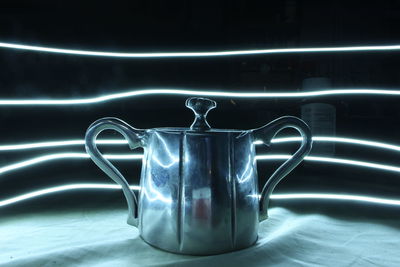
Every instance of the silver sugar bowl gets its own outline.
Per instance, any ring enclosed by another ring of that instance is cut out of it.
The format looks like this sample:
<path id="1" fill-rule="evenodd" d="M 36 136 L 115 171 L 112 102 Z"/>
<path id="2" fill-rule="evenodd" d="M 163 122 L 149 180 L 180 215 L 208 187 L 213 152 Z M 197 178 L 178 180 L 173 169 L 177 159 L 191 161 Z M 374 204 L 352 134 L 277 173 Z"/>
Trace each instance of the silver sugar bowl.
<path id="1" fill-rule="evenodd" d="M 195 119 L 190 128 L 169 128 L 137 129 L 116 118 L 103 118 L 93 123 L 86 132 L 86 150 L 94 162 L 112 179 L 122 187 L 129 209 L 128 224 L 138 227 L 142 239 L 153 246 L 174 253 L 197 255 L 208 255 L 229 252 L 252 246 L 257 240 L 258 228 L 259 223 L 267 218 L 267 211 L 270 195 L 279 181 L 295 168 L 312 149 L 312 137 L 309 127 L 299 118 L 288 116 L 279 118 L 259 128 L 250 130 L 212 129 L 206 119 L 207 113 L 216 106 L 216 102 L 205 98 L 188 98 L 185 105 L 195 113 Z M 139 191 L 138 196 L 129 188 L 129 184 L 122 175 L 97 149 L 95 142 L 99 133 L 109 129 L 116 130 L 126 138 L 131 149 L 143 146 L 144 152 Z M 254 142 L 259 140 L 269 147 L 273 137 L 284 128 L 294 128 L 302 135 L 302 144 L 295 154 L 278 168 L 266 183 L 260 194 L 258 188 L 258 181 Z"/>

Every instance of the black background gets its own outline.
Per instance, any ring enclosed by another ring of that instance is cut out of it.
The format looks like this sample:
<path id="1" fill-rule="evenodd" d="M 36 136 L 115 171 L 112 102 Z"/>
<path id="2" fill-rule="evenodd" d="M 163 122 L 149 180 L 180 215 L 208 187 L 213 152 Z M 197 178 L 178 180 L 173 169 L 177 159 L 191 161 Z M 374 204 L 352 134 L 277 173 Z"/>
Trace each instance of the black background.
<path id="1" fill-rule="evenodd" d="M 129 5 L 117 3 L 79 5 L 73 2 L 43 1 L 36 3 L 25 1 L 2 1 L 0 11 L 0 41 L 54 47 L 102 51 L 135 52 L 213 51 L 270 48 L 320 47 L 400 44 L 400 1 L 286 1 L 231 1 L 227 3 L 212 1 L 134 1 Z M 400 80 L 400 52 L 367 52 L 287 54 L 230 57 L 163 59 L 131 59 L 78 56 L 0 49 L 0 99 L 66 98 L 91 97 L 134 89 L 161 88 L 265 92 L 270 91 L 297 91 L 301 89 L 303 80 L 312 77 L 326 77 L 332 80 L 332 88 L 359 88 L 398 89 Z M 0 106 L 1 144 L 13 144 L 52 140 L 83 139 L 87 127 L 98 118 L 109 116 L 121 118 L 137 128 L 150 128 L 164 126 L 188 127 L 194 117 L 184 106 L 185 96 L 154 96 L 123 99 L 102 104 L 56 107 Z M 212 127 L 247 129 L 259 127 L 282 115 L 300 116 L 301 104 L 316 102 L 333 104 L 336 108 L 337 136 L 374 140 L 398 144 L 400 111 L 398 97 L 371 96 L 333 96 L 314 99 L 240 99 L 218 98 L 218 108 L 208 115 Z M 333 192 L 370 195 L 394 198 L 399 195 L 400 178 L 399 173 L 330 164 L 304 162 L 277 187 L 276 192 Z M 0 175 L 0 195 L 3 199 L 46 187 L 83 182 L 112 183 L 90 160 L 81 159 L 66 160 L 56 160 Z M 120 193 L 96 191 L 70 192 L 23 202 L 13 207 L 27 207 L 54 208 L 64 204 L 68 207 L 94 204 L 102 200 L 120 204 L 124 201 Z M 336 145 L 336 157 L 397 165 L 400 158 L 399 153 L 349 145 Z M 39 149 L 0 153 L 1 166 L 47 154 L 65 152 L 84 152 L 83 146 L 73 146 L 65 148 Z M 138 184 L 140 161 L 115 163 L 133 184 Z M 260 186 L 277 166 L 277 162 L 259 162 Z M 269 150 L 260 148 L 259 153 L 294 152 L 295 146 L 275 145 Z M 116 148 L 104 147 L 104 152 L 129 153 L 128 147 L 118 145 Z M 11 211 L 10 206 L 2 208 L 0 212 Z M 317 209 L 318 205 L 314 201 L 311 209 Z M 107 135 L 118 138 L 116 133 Z"/>

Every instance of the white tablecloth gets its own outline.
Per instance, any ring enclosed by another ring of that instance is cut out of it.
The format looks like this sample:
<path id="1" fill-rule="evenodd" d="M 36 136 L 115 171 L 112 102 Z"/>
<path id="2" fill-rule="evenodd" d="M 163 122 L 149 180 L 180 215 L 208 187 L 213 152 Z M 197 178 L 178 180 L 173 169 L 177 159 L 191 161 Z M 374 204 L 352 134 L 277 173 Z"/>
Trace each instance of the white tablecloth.
<path id="1" fill-rule="evenodd" d="M 137 229 L 126 224 L 126 210 L 93 210 L 62 212 L 52 212 L 30 215 L 0 216 L 0 266 L 192 266 L 322 266 L 400 266 L 400 229 L 385 223 L 356 221 L 340 219 L 314 214 L 300 215 L 281 208 L 271 208 L 269 219 L 260 225 L 259 239 L 256 245 L 250 248 L 236 252 L 212 256 L 182 256 L 161 251 L 146 244 L 139 238 Z"/>

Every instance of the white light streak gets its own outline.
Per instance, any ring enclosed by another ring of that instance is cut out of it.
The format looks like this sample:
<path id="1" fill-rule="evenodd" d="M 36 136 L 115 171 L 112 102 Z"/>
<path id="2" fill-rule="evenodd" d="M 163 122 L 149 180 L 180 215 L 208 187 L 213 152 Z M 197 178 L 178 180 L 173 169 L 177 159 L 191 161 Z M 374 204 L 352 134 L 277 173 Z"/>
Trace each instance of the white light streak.
<path id="1" fill-rule="evenodd" d="M 79 139 L 75 140 L 68 140 L 52 141 L 40 142 L 21 144 L 0 145 L 0 151 L 24 150 L 31 149 L 41 148 L 58 147 L 68 146 L 79 145 L 84 145 L 86 141 L 82 140 L 77 140 Z M 96 144 L 105 144 L 109 145 L 120 144 L 128 144 L 128 142 L 127 141 L 123 139 L 119 140 L 114 140 L 111 139 L 107 140 L 96 140 Z"/>
<path id="2" fill-rule="evenodd" d="M 368 140 L 359 139 L 353 138 L 337 137 L 323 136 L 314 136 L 312 138 L 314 142 L 332 142 L 366 146 L 396 151 L 400 151 L 400 146 L 392 144 Z M 5 151 L 22 150 L 42 148 L 60 147 L 78 145 L 84 145 L 85 141 L 76 139 L 78 140 L 64 140 L 43 142 L 39 142 L 22 144 L 18 144 L 0 145 L 0 151 Z M 119 145 L 128 144 L 127 140 L 121 139 L 101 139 L 96 141 L 97 144 L 108 145 Z M 299 142 L 303 139 L 300 137 L 286 137 L 282 138 L 276 138 L 272 139 L 272 143 L 278 143 Z M 262 144 L 262 141 L 255 141 L 254 143 L 258 145 Z"/>
<path id="3" fill-rule="evenodd" d="M 233 56 L 253 55 L 274 54 L 305 53 L 339 52 L 384 51 L 393 51 L 400 50 L 400 45 L 387 45 L 365 46 L 328 47 L 306 48 L 292 48 L 270 49 L 243 50 L 227 51 L 196 52 L 144 52 L 140 53 L 122 52 L 112 52 L 100 51 L 80 50 L 48 47 L 28 45 L 12 43 L 0 42 L 0 48 L 6 48 L 30 51 L 52 53 L 72 55 L 107 57 L 128 58 L 171 58 L 194 57 L 210 57 Z"/>
<path id="4" fill-rule="evenodd" d="M 279 200 L 303 200 L 307 199 L 328 200 L 351 201 L 366 203 L 385 205 L 396 206 L 400 206 L 400 200 L 394 199 L 389 199 L 366 196 L 357 195 L 337 194 L 315 193 L 294 193 L 292 194 L 272 194 L 270 199 Z M 0 207 L 4 207 L 13 204 L 23 201 L 55 193 L 60 193 L 66 191 L 78 190 L 85 189 L 91 189 L 114 190 L 121 189 L 121 186 L 112 184 L 71 184 L 67 185 L 57 186 L 54 187 L 43 189 L 13 197 L 0 201 Z M 136 185 L 129 187 L 133 190 L 138 190 L 141 188 Z"/>
<path id="5" fill-rule="evenodd" d="M 321 162 L 328 163 L 332 163 L 362 167 L 388 171 L 391 171 L 400 173 L 400 167 L 391 165 L 385 165 L 377 163 L 368 162 L 345 159 L 327 157 L 313 156 L 306 156 L 305 159 L 306 161 Z M 291 155 L 279 155 L 276 154 L 272 155 L 260 155 L 256 156 L 257 161 L 258 160 L 282 160 L 291 158 Z"/>
<path id="6" fill-rule="evenodd" d="M 319 136 L 315 136 L 311 138 L 313 141 L 322 142 L 332 142 L 359 145 L 374 147 L 391 150 L 398 151 L 400 151 L 400 146 L 391 144 L 374 141 L 368 140 L 341 137 Z M 302 141 L 302 137 L 288 137 L 284 138 L 276 138 L 272 140 L 272 143 L 282 143 L 291 142 Z"/>
<path id="7" fill-rule="evenodd" d="M 355 145 L 359 145 L 373 147 L 381 149 L 385 149 L 389 150 L 398 151 L 400 152 L 400 146 L 392 144 L 374 141 L 352 138 L 341 137 L 321 136 L 315 136 L 311 138 L 315 142 L 331 142 L 349 144 Z M 297 137 L 292 137 L 276 138 L 272 139 L 271 143 L 277 143 L 298 142 L 302 141 L 302 137 L 299 137 L 295 136 Z M 260 141 L 256 141 L 255 144 L 262 144 L 262 142 Z"/>
<path id="8" fill-rule="evenodd" d="M 154 95 L 174 95 L 197 96 L 218 97 L 241 98 L 293 98 L 314 97 L 343 95 L 373 95 L 400 96 L 400 90 L 368 89 L 356 88 L 354 89 L 336 89 L 300 92 L 296 91 L 288 92 L 245 92 L 211 91 L 190 90 L 178 89 L 156 89 L 134 90 L 89 98 L 69 99 L 0 99 L 0 105 L 11 106 L 51 105 L 75 105 L 90 104 L 103 103 L 119 99 L 136 97 Z"/>
<path id="9" fill-rule="evenodd" d="M 54 154 L 51 154 L 37 157 L 27 160 L 12 164 L 5 166 L 0 168 L 0 175 L 5 173 L 23 168 L 41 163 L 59 159 L 90 159 L 89 155 L 85 153 L 58 153 Z M 142 155 L 134 154 L 123 154 L 121 155 L 104 155 L 105 158 L 110 159 L 126 160 L 131 159 L 142 159 Z"/>
<path id="10" fill-rule="evenodd" d="M 121 189 L 121 186 L 112 184 L 69 184 L 71 185 L 66 185 L 53 187 L 32 192 L 31 193 L 23 194 L 19 196 L 0 201 L 0 207 L 9 205 L 14 203 L 33 198 L 53 193 L 80 189 Z M 129 187 L 133 190 L 139 190 L 140 186 L 131 186 Z"/>
<path id="11" fill-rule="evenodd" d="M 84 153 L 57 153 L 55 154 L 51 154 L 38 157 L 16 163 L 4 166 L 0 168 L 0 174 L 2 174 L 35 165 L 37 164 L 60 159 L 86 159 L 90 158 L 88 154 Z M 376 163 L 352 160 L 348 159 L 333 158 L 329 157 L 308 156 L 304 158 L 306 161 L 330 163 L 355 166 L 360 167 L 370 168 L 379 170 L 390 171 L 400 173 L 400 167 L 391 165 L 387 165 Z M 143 155 L 139 154 L 113 154 L 109 155 L 105 154 L 104 157 L 108 159 L 115 160 L 138 160 L 143 158 Z M 255 160 L 282 160 L 289 159 L 291 155 L 270 154 L 266 155 L 257 155 Z"/>
<path id="12" fill-rule="evenodd" d="M 292 193 L 290 194 L 275 194 L 271 196 L 271 199 L 280 200 L 286 200 L 297 199 L 295 200 L 303 199 L 307 199 L 330 200 L 343 200 L 360 202 L 364 202 L 378 204 L 389 205 L 400 206 L 400 199 L 389 199 L 366 196 L 357 195 L 337 194 L 313 193 Z"/>

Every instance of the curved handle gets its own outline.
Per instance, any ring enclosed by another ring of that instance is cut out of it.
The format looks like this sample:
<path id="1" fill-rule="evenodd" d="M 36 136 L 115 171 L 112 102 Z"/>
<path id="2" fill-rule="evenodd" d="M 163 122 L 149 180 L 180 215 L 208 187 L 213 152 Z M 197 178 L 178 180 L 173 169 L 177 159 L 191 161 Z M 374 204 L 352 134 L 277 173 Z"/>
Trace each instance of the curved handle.
<path id="1" fill-rule="evenodd" d="M 137 204 L 137 200 L 135 195 L 130 188 L 129 184 L 120 172 L 101 154 L 96 145 L 96 138 L 102 131 L 110 129 L 117 131 L 127 139 L 130 149 L 134 149 L 138 147 L 145 147 L 145 131 L 136 129 L 132 127 L 123 121 L 116 118 L 104 118 L 96 121 L 90 126 L 86 132 L 85 139 L 85 147 L 87 152 L 96 165 L 108 175 L 113 180 L 117 183 L 122 186 L 122 189 L 128 204 L 129 213 L 128 216 L 128 224 L 135 226 L 138 225 L 137 217 L 138 213 Z"/>
<path id="2" fill-rule="evenodd" d="M 303 139 L 300 147 L 293 156 L 282 164 L 271 176 L 267 181 L 262 190 L 260 200 L 260 222 L 268 218 L 268 208 L 270 196 L 276 185 L 298 165 L 311 150 L 312 146 L 312 138 L 311 131 L 307 124 L 299 118 L 290 116 L 286 116 L 277 119 L 266 125 L 260 128 L 253 130 L 253 133 L 255 140 L 262 140 L 264 144 L 269 146 L 272 140 L 277 133 L 286 128 L 294 128 L 300 133 Z"/>

